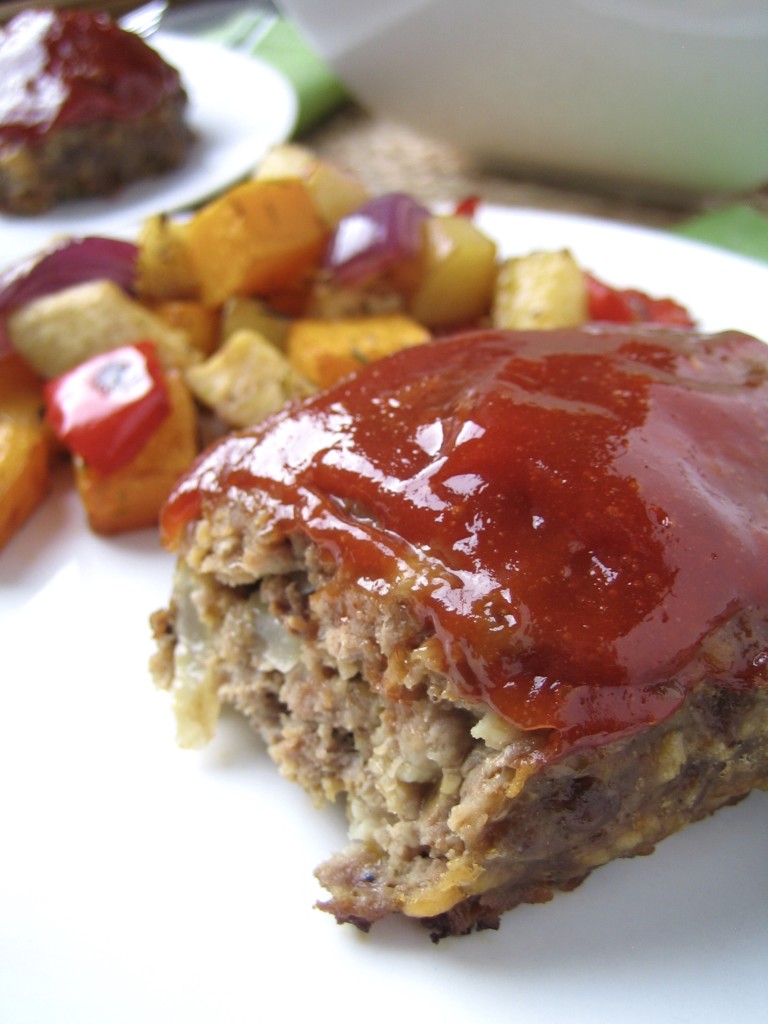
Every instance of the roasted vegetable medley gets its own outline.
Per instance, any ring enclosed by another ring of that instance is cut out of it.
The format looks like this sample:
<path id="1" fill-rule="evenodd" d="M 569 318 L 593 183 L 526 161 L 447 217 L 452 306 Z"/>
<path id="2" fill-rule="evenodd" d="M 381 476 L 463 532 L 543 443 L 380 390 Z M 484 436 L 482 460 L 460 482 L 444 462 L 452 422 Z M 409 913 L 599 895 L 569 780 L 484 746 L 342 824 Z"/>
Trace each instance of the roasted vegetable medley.
<path id="1" fill-rule="evenodd" d="M 222 432 L 251 425 L 284 405 L 405 346 L 424 344 L 455 329 L 486 325 L 504 328 L 554 328 L 598 320 L 692 325 L 688 312 L 671 299 L 655 299 L 634 290 L 620 290 L 598 280 L 567 251 L 541 251 L 502 260 L 493 241 L 473 222 L 474 200 L 449 213 L 434 213 L 403 193 L 371 197 L 355 178 L 297 146 L 285 145 L 269 153 L 252 178 L 205 205 L 185 220 L 156 215 L 143 224 L 135 242 L 92 237 L 64 239 L 0 276 L 0 546 L 4 545 L 45 496 L 53 466 L 69 458 L 91 529 L 106 535 L 153 525 L 174 482 L 206 442 Z"/>

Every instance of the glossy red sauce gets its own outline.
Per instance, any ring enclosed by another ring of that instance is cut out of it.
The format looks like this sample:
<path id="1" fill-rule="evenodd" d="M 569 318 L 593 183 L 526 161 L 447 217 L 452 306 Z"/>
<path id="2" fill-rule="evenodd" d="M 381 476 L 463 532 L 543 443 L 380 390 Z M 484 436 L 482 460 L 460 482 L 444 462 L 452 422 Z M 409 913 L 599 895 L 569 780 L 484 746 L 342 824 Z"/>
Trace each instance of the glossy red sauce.
<path id="1" fill-rule="evenodd" d="M 661 720 L 676 711 L 692 681 L 684 666 L 713 630 L 745 609 L 768 608 L 768 357 L 761 342 L 732 332 L 709 339 L 665 329 L 598 328 L 579 332 L 475 333 L 406 350 L 254 429 L 216 445 L 180 484 L 163 513 L 164 538 L 170 547 L 178 543 L 188 522 L 223 500 L 256 502 L 269 508 L 275 540 L 293 531 L 305 532 L 338 566 L 340 584 L 404 599 L 443 641 L 447 671 L 465 692 L 525 729 L 553 729 L 552 752 L 600 744 Z M 751 685 L 755 665 L 765 659 L 768 630 L 749 639 L 733 670 L 733 685 Z"/>
<path id="2" fill-rule="evenodd" d="M 127 120 L 148 114 L 167 95 L 175 93 L 180 87 L 179 74 L 139 37 L 123 30 L 105 15 L 76 11 L 30 10 L 14 18 L 0 33 L 0 141 L 33 141 L 44 138 L 51 129 L 108 119 Z"/>

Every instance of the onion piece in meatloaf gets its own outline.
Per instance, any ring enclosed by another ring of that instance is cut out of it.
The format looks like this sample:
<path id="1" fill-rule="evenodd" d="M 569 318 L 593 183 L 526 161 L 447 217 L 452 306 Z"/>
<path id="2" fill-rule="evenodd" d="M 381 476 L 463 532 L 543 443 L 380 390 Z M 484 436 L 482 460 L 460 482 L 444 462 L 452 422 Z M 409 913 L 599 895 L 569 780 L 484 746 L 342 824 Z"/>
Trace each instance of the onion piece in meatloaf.
<path id="1" fill-rule="evenodd" d="M 434 938 L 497 926 L 501 912 L 575 887 L 596 867 L 614 858 L 648 853 L 667 835 L 766 784 L 768 777 L 768 349 L 736 331 L 710 336 L 663 328 L 595 327 L 575 331 L 466 333 L 404 351 L 210 449 L 181 481 L 163 513 L 164 540 L 179 558 L 170 606 L 155 615 L 154 679 L 173 694 L 182 744 L 195 745 L 211 737 L 220 705 L 234 705 L 263 737 L 281 771 L 320 800 L 346 798 L 351 843 L 317 871 L 330 896 L 322 908 L 364 929 L 391 912 L 422 919 Z"/>

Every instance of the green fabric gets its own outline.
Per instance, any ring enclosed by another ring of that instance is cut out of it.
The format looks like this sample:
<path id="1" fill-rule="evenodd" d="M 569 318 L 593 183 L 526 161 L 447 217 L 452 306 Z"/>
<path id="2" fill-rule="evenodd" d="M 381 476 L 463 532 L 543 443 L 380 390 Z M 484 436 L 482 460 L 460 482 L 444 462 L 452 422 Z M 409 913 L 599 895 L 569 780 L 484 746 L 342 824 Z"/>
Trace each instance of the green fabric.
<path id="1" fill-rule="evenodd" d="M 748 206 L 739 204 L 725 207 L 696 216 L 678 225 L 673 229 L 676 234 L 732 251 L 741 255 L 768 262 L 768 217 Z"/>
<path id="2" fill-rule="evenodd" d="M 300 136 L 348 100 L 348 94 L 325 62 L 312 49 L 293 25 L 285 19 L 266 13 L 245 11 L 236 14 L 214 29 L 205 32 L 206 38 L 253 54 L 285 75 L 296 91 L 299 109 L 293 136 Z"/>

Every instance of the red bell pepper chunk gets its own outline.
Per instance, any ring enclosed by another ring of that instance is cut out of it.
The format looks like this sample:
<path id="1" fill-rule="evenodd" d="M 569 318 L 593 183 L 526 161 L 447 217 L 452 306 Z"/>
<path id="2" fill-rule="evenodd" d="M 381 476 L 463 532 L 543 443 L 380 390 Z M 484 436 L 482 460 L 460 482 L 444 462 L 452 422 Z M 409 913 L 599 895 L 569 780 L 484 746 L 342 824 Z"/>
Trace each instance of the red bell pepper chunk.
<path id="1" fill-rule="evenodd" d="M 474 217 L 480 205 L 481 201 L 480 197 L 476 195 L 468 195 L 458 202 L 455 207 L 454 214 L 457 216 L 464 216 L 470 218 Z"/>
<path id="2" fill-rule="evenodd" d="M 694 326 L 693 319 L 684 307 L 670 298 L 654 298 L 636 289 L 619 289 L 611 287 L 590 274 L 586 274 L 588 301 L 588 319 L 592 321 L 606 321 L 616 323 L 652 323 L 689 328 Z"/>
<path id="3" fill-rule="evenodd" d="M 134 459 L 172 409 L 163 370 L 152 342 L 142 341 L 94 356 L 46 384 L 44 390 L 47 418 L 56 436 L 73 453 L 82 457 L 87 465 L 104 474 L 115 472 Z"/>

